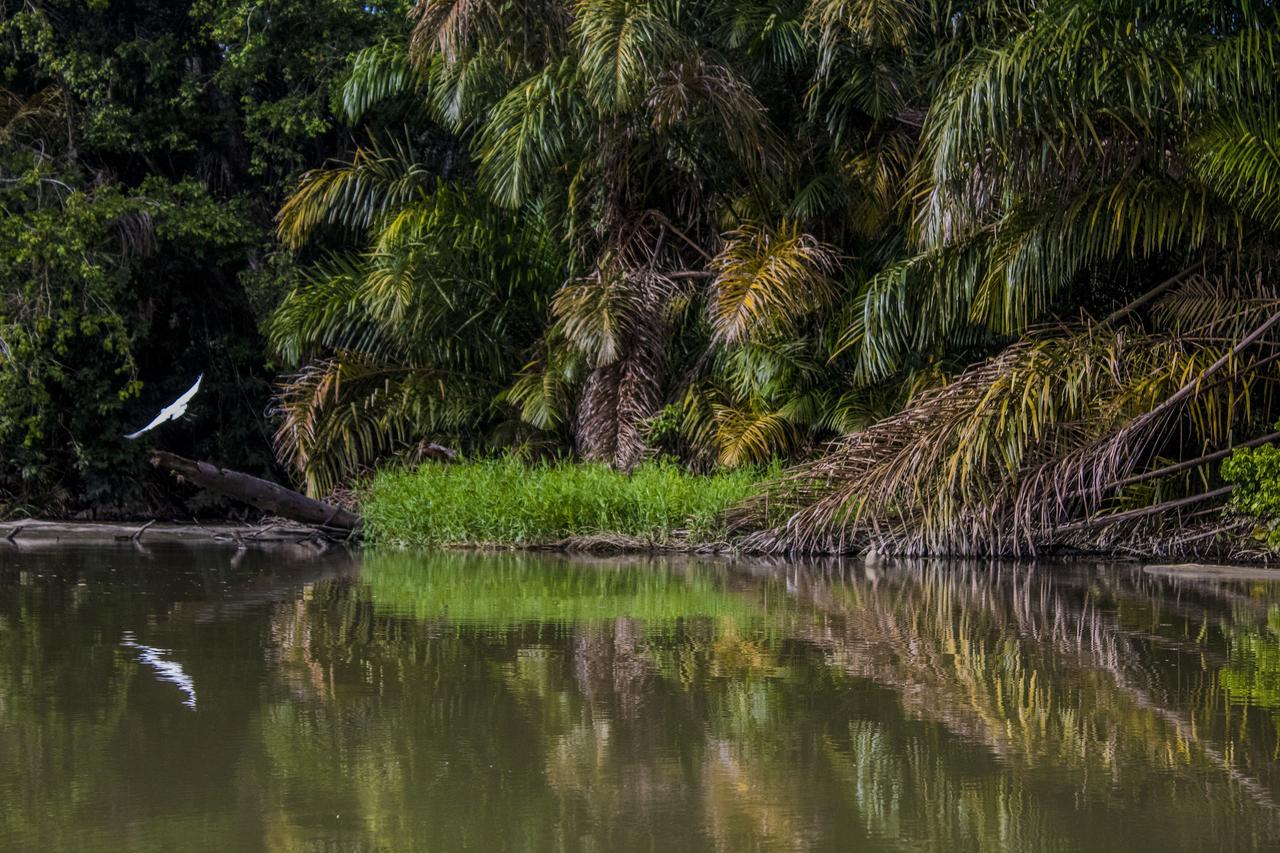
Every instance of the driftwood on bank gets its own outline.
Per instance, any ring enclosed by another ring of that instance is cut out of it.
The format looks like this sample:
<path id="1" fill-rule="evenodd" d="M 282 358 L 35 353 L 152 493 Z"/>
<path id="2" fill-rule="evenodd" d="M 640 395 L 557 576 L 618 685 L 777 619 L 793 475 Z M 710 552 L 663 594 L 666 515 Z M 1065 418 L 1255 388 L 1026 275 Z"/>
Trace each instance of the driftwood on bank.
<path id="1" fill-rule="evenodd" d="M 359 516 L 343 508 L 310 498 L 300 493 L 263 479 L 217 466 L 207 462 L 191 460 L 168 452 L 153 450 L 150 459 L 153 465 L 197 486 L 251 505 L 266 512 L 311 526 L 330 533 L 353 534 L 361 528 L 361 520 Z"/>
<path id="2" fill-rule="evenodd" d="M 177 523 L 150 521 L 142 523 L 60 520 L 23 519 L 18 521 L 0 522 L 0 554 L 10 547 L 27 548 L 72 544 L 94 545 L 129 544 L 139 547 L 154 545 L 204 545 L 212 543 L 264 546 L 301 546 L 315 543 L 317 536 L 316 528 L 280 523 L 266 525 Z"/>

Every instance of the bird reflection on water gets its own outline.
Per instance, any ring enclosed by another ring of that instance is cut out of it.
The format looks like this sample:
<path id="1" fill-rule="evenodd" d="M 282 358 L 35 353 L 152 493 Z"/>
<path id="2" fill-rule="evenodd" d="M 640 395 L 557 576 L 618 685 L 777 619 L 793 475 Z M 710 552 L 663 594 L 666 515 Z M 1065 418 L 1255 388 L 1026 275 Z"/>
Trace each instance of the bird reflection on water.
<path id="1" fill-rule="evenodd" d="M 160 680 L 175 684 L 187 697 L 182 703 L 192 710 L 196 710 L 197 699 L 194 682 L 179 663 L 166 659 L 171 651 L 139 644 L 133 632 L 125 632 L 120 645 L 137 651 L 141 662 L 149 666 L 155 670 Z"/>

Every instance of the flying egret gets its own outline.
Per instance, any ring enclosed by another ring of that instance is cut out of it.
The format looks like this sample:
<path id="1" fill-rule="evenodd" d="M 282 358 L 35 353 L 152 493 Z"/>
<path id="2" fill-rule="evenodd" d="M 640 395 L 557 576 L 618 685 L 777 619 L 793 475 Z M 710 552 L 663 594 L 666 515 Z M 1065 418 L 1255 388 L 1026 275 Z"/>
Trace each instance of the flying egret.
<path id="1" fill-rule="evenodd" d="M 170 420 L 176 420 L 185 414 L 189 403 L 199 389 L 203 375 L 202 372 L 191 388 L 159 413 L 151 422 L 141 429 L 124 437 L 128 439 L 135 439 L 159 425 Z"/>

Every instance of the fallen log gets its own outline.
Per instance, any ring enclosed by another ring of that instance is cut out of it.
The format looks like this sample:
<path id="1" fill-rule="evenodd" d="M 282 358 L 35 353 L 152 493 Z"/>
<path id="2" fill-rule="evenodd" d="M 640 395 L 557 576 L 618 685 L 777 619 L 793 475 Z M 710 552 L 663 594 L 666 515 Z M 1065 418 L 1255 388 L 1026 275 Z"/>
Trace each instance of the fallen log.
<path id="1" fill-rule="evenodd" d="M 234 543 L 238 537 L 247 544 L 269 547 L 289 547 L 306 545 L 317 540 L 316 527 L 290 523 L 273 524 L 261 527 L 238 524 L 183 524 L 157 521 L 146 528 L 144 536 L 136 538 L 139 530 L 138 523 L 86 521 L 57 521 L 24 519 L 16 522 L 0 522 L 0 544 L 0 552 L 9 548 L 42 548 L 71 542 L 92 545 L 115 545 L 132 542 L 140 547 L 153 544 L 202 546 L 212 543 Z M 346 536 L 342 531 L 333 531 L 333 537 Z"/>
<path id="2" fill-rule="evenodd" d="M 300 493 L 263 479 L 217 466 L 207 462 L 191 460 L 168 452 L 156 450 L 151 453 L 150 460 L 153 465 L 197 486 L 251 505 L 264 511 L 332 533 L 351 534 L 359 530 L 362 522 L 359 516 L 345 509 L 310 498 Z"/>

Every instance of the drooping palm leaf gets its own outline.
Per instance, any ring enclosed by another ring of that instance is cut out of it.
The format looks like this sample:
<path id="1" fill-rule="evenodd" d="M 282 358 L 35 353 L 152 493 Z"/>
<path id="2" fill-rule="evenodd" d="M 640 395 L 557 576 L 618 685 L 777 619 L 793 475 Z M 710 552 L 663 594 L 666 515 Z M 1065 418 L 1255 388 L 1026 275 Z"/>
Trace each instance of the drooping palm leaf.
<path id="1" fill-rule="evenodd" d="M 835 264 L 835 251 L 800 231 L 796 224 L 785 222 L 775 229 L 758 226 L 744 226 L 727 235 L 725 247 L 710 264 L 717 275 L 712 285 L 710 317 L 716 340 L 722 343 L 741 341 L 764 328 L 785 327 L 799 315 L 818 307 L 829 291 L 828 276 Z"/>
<path id="2" fill-rule="evenodd" d="M 1082 330 L 1051 332 L 1010 347 L 995 358 L 967 370 L 946 385 L 918 396 L 901 412 L 835 443 L 821 459 L 803 466 L 769 490 L 771 512 L 791 512 L 785 525 L 755 538 L 759 544 L 838 550 L 872 547 L 902 553 L 1030 553 L 1053 544 L 1071 519 L 1090 516 L 1116 484 L 1148 462 L 1180 423 L 1207 442 L 1224 442 L 1232 426 L 1251 423 L 1250 398 L 1231 389 L 1276 382 L 1265 360 L 1243 347 L 1261 339 L 1245 337 L 1232 349 L 1177 336 L 1147 336 L 1088 327 Z M 1207 380 L 1235 361 L 1235 382 L 1225 388 Z M 1275 313 L 1253 331 L 1268 332 L 1280 315 Z"/>
<path id="3" fill-rule="evenodd" d="M 433 188 L 438 180 L 428 168 L 417 160 L 409 149 L 399 144 L 391 144 L 387 150 L 358 149 L 348 163 L 306 173 L 295 191 L 283 205 L 277 217 L 279 237 L 289 246 L 300 247 L 315 228 L 321 225 L 332 225 L 355 231 L 367 230 L 379 219 Z"/>

